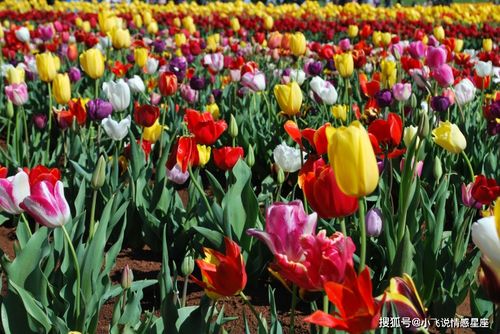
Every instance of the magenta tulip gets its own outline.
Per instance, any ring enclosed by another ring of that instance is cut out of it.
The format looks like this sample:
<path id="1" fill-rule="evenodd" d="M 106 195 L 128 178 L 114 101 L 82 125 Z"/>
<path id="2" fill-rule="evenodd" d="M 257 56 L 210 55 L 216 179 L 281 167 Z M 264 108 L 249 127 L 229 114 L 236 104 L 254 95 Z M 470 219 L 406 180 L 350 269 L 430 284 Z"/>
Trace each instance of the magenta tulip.
<path id="1" fill-rule="evenodd" d="M 454 77 L 453 72 L 450 66 L 446 64 L 443 64 L 433 69 L 431 74 L 432 76 L 437 82 L 441 87 L 447 87 L 454 83 Z"/>
<path id="2" fill-rule="evenodd" d="M 26 83 L 22 82 L 24 83 L 16 84 L 12 84 L 5 87 L 5 92 L 7 96 L 7 97 L 14 105 L 19 106 L 24 105 L 28 100 L 28 92 Z"/>
<path id="3" fill-rule="evenodd" d="M 447 52 L 444 48 L 438 47 L 429 47 L 427 51 L 426 61 L 427 65 L 431 68 L 436 68 L 446 63 L 447 56 Z"/>

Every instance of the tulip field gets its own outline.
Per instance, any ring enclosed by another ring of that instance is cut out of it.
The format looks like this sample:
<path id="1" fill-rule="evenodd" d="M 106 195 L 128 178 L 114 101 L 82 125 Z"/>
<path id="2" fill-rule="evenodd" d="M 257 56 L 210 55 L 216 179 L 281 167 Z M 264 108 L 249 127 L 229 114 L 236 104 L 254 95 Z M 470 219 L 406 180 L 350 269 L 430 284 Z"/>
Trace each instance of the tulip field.
<path id="1" fill-rule="evenodd" d="M 19 1 L 0 2 L 0 334 L 99 334 L 320 333 L 500 333 L 500 6 L 490 3 L 442 6 L 380 7 L 350 3 L 343 6 L 307 1 L 300 5 L 232 2 L 126 3 Z"/>

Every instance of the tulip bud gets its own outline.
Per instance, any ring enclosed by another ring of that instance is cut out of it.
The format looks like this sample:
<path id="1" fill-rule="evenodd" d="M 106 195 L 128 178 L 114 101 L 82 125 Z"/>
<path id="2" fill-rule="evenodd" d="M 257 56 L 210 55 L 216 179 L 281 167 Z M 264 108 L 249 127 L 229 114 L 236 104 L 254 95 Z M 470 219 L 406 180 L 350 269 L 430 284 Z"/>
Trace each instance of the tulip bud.
<path id="1" fill-rule="evenodd" d="M 14 114 L 14 109 L 12 101 L 8 100 L 7 101 L 7 112 L 6 114 L 9 119 L 13 118 Z"/>
<path id="2" fill-rule="evenodd" d="M 277 166 L 278 169 L 277 174 L 277 180 L 278 184 L 283 184 L 285 180 L 285 177 L 283 169 L 281 167 Z"/>
<path id="3" fill-rule="evenodd" d="M 249 167 L 253 167 L 253 166 L 255 163 L 254 149 L 253 149 L 252 145 L 249 145 L 247 152 L 246 162 Z"/>
<path id="4" fill-rule="evenodd" d="M 44 129 L 47 123 L 47 116 L 44 114 L 34 114 L 32 120 L 36 127 L 41 130 L 42 129 Z"/>
<path id="5" fill-rule="evenodd" d="M 232 114 L 230 118 L 229 130 L 229 134 L 233 139 L 237 137 L 238 135 L 238 126 L 235 118 Z"/>
<path id="6" fill-rule="evenodd" d="M 187 277 L 192 274 L 192 273 L 194 269 L 194 263 L 195 265 L 194 259 L 190 251 L 185 256 L 182 262 L 181 267 L 181 272 L 184 277 Z"/>
<path id="7" fill-rule="evenodd" d="M 443 173 L 442 169 L 442 165 L 441 161 L 439 157 L 435 157 L 437 158 L 434 160 L 433 170 L 433 174 L 435 178 L 435 179 L 439 181 Z"/>
<path id="8" fill-rule="evenodd" d="M 133 273 L 128 264 L 124 267 L 124 268 L 122 272 L 121 281 L 121 287 L 126 290 L 130 288 L 132 284 L 133 280 Z"/>
<path id="9" fill-rule="evenodd" d="M 96 190 L 102 187 L 105 181 L 106 175 L 106 162 L 105 157 L 101 155 L 98 161 L 92 176 L 91 183 L 93 189 Z"/>
<path id="10" fill-rule="evenodd" d="M 410 98 L 410 105 L 412 109 L 415 109 L 417 106 L 417 99 L 415 94 L 413 92 Z"/>
<path id="11" fill-rule="evenodd" d="M 429 118 L 427 114 L 428 113 L 421 112 L 420 115 L 420 122 L 418 128 L 419 128 L 418 132 L 418 136 L 422 139 L 427 137 L 428 136 L 430 131 Z"/>
<path id="12" fill-rule="evenodd" d="M 382 228 L 383 223 L 382 218 L 382 214 L 379 208 L 372 208 L 367 212 L 366 219 L 366 229 L 367 235 L 373 237 L 377 237 L 380 235 Z"/>

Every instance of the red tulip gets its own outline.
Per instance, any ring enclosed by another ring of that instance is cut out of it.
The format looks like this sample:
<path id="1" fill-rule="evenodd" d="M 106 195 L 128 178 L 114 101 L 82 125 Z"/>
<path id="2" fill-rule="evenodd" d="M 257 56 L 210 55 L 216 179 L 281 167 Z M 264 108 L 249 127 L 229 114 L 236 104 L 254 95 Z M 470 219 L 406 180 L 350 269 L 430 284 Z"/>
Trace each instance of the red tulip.
<path id="1" fill-rule="evenodd" d="M 198 165 L 199 161 L 199 155 L 195 139 L 194 137 L 181 136 L 177 141 L 172 149 L 168 160 L 166 165 L 168 169 L 172 169 L 177 163 L 183 172 L 187 172 L 186 171 L 190 165 L 192 167 Z"/>
<path id="2" fill-rule="evenodd" d="M 114 74 L 119 78 L 124 77 L 127 73 L 127 71 L 134 65 L 130 64 L 124 64 L 119 61 L 116 61 L 113 66 L 111 70 L 113 74 Z"/>
<path id="3" fill-rule="evenodd" d="M 178 88 L 177 76 L 174 74 L 170 72 L 164 72 L 160 74 L 158 84 L 160 92 L 163 96 L 170 96 L 176 93 L 176 92 Z"/>
<path id="4" fill-rule="evenodd" d="M 284 125 L 284 129 L 292 139 L 304 149 L 302 138 L 305 138 L 319 155 L 326 154 L 328 145 L 328 142 L 326 136 L 326 128 L 330 126 L 330 123 L 326 123 L 316 130 L 309 128 L 304 129 L 300 130 L 295 122 L 289 119 Z"/>
<path id="5" fill-rule="evenodd" d="M 212 150 L 214 162 L 217 167 L 222 170 L 231 170 L 241 157 L 243 159 L 244 151 L 242 147 L 224 147 Z"/>
<path id="6" fill-rule="evenodd" d="M 389 113 L 387 120 L 379 119 L 372 122 L 368 128 L 369 137 L 376 155 L 382 156 L 386 154 L 388 158 L 394 158 L 401 155 L 406 151 L 403 149 L 397 149 L 397 147 L 400 143 L 402 138 L 402 121 L 399 115 L 393 113 Z"/>
<path id="7" fill-rule="evenodd" d="M 381 301 L 376 301 L 372 296 L 372 286 L 369 269 L 366 267 L 358 277 L 351 265 L 346 268 L 346 275 L 343 283 L 331 282 L 324 283 L 324 288 L 330 301 L 336 306 L 337 312 L 333 315 L 318 310 L 303 320 L 317 325 L 345 331 L 352 334 L 356 334 L 375 329 L 378 327 L 381 310 L 385 300 L 385 294 Z"/>
<path id="8" fill-rule="evenodd" d="M 146 161 L 148 160 L 150 152 L 152 147 L 150 142 L 146 140 L 142 140 L 142 147 L 144 154 L 145 152 L 145 157 Z M 124 156 L 128 159 L 130 159 L 130 153 L 131 147 L 129 143 L 128 145 L 124 147 Z M 141 144 L 141 140 L 136 140 L 137 144 Z"/>
<path id="9" fill-rule="evenodd" d="M 227 124 L 224 120 L 214 121 L 212 114 L 208 112 L 201 113 L 195 110 L 191 109 L 187 109 L 184 119 L 187 123 L 188 130 L 195 136 L 196 140 L 199 144 L 206 145 L 213 145 L 220 136 L 227 128 Z"/>
<path id="10" fill-rule="evenodd" d="M 0 179 L 5 178 L 7 177 L 8 173 L 8 168 L 6 167 L 0 166 Z"/>
<path id="11" fill-rule="evenodd" d="M 366 75 L 362 73 L 359 75 L 359 79 L 360 87 L 364 95 L 368 97 L 373 98 L 380 90 L 380 80 L 381 82 L 380 73 L 378 72 L 373 75 L 372 81 L 368 81 Z"/>
<path id="12" fill-rule="evenodd" d="M 31 186 L 41 181 L 47 181 L 53 185 L 59 180 L 61 179 L 61 175 L 60 171 L 56 168 L 52 168 L 50 169 L 42 165 L 38 165 L 32 169 L 24 168 L 24 172 L 29 175 L 29 182 Z"/>
<path id="13" fill-rule="evenodd" d="M 346 195 L 338 187 L 332 167 L 321 158 L 309 158 L 300 171 L 298 178 L 298 182 L 299 186 L 303 191 L 307 200 L 313 209 L 321 217 L 327 219 L 335 217 L 341 217 L 350 215 L 357 211 L 358 207 L 358 202 L 357 198 Z"/>
<path id="14" fill-rule="evenodd" d="M 484 205 L 488 205 L 492 203 L 496 198 L 500 196 L 500 186 L 497 185 L 496 180 L 492 178 L 490 180 L 483 175 L 477 175 L 473 184 L 471 192 L 473 198 L 478 202 Z"/>
<path id="15" fill-rule="evenodd" d="M 135 101 L 134 108 L 134 119 L 136 123 L 144 127 L 150 127 L 155 124 L 156 120 L 159 118 L 160 112 L 159 108 L 157 106 L 147 105 L 140 105 Z"/>
<path id="16" fill-rule="evenodd" d="M 245 268 L 245 264 L 238 245 L 233 241 L 225 236 L 225 255 L 215 250 L 207 248 L 203 248 L 205 255 L 204 260 L 195 260 L 200 269 L 202 277 L 201 281 L 191 275 L 191 277 L 196 284 L 203 288 L 209 297 L 213 299 L 219 299 L 220 297 L 237 295 L 243 290 L 247 282 L 247 276 Z"/>

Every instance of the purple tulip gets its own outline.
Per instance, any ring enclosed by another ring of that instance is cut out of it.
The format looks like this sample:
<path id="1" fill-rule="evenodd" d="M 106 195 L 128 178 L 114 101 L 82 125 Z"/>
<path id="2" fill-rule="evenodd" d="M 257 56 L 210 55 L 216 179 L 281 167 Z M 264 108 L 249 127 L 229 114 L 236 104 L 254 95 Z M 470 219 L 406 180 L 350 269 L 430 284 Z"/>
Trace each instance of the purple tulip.
<path id="1" fill-rule="evenodd" d="M 183 81 L 184 78 L 186 73 L 187 67 L 187 63 L 186 58 L 182 57 L 174 57 L 170 62 L 169 67 L 169 71 L 173 73 L 177 76 L 178 81 Z"/>
<path id="2" fill-rule="evenodd" d="M 105 101 L 101 99 L 97 99 L 93 100 L 89 100 L 86 105 L 87 111 L 88 114 L 91 120 L 98 121 L 102 120 L 108 117 L 112 113 L 113 109 L 113 107 L 111 103 L 107 101 Z"/>
<path id="3" fill-rule="evenodd" d="M 443 96 L 435 96 L 431 98 L 431 107 L 436 111 L 442 113 L 446 112 L 451 104 L 449 99 L 447 97 Z"/>
<path id="4" fill-rule="evenodd" d="M 135 61 L 135 57 L 133 52 L 131 52 L 126 55 L 127 62 L 132 63 L 136 62 Z"/>
<path id="5" fill-rule="evenodd" d="M 176 184 L 181 185 L 185 183 L 189 177 L 189 173 L 188 171 L 184 172 L 182 172 L 182 170 L 177 163 L 171 170 L 167 168 L 166 172 L 168 180 L 172 181 Z"/>
<path id="6" fill-rule="evenodd" d="M 322 63 L 319 61 L 312 61 L 307 64 L 304 69 L 304 72 L 311 76 L 315 76 L 319 75 L 322 71 Z"/>
<path id="7" fill-rule="evenodd" d="M 375 94 L 375 98 L 380 108 L 382 108 L 387 107 L 391 105 L 393 101 L 393 98 L 391 90 L 387 89 L 384 89 Z"/>
<path id="8" fill-rule="evenodd" d="M 69 77 L 71 82 L 74 83 L 80 80 L 81 78 L 81 74 L 80 70 L 76 67 L 71 67 L 68 72 Z"/>
<path id="9" fill-rule="evenodd" d="M 45 128 L 47 123 L 47 116 L 44 114 L 36 114 L 34 115 L 33 116 L 33 122 L 37 128 L 41 130 Z"/>
<path id="10" fill-rule="evenodd" d="M 500 118 L 500 100 L 496 100 L 498 101 L 494 101 L 490 106 L 490 113 L 492 117 L 490 118 Z"/>
<path id="11" fill-rule="evenodd" d="M 335 64 L 333 59 L 328 59 L 326 66 L 327 69 L 331 71 L 333 71 L 337 68 L 335 68 Z"/>
<path id="12" fill-rule="evenodd" d="M 220 100 L 222 96 L 222 90 L 218 89 L 213 89 L 212 91 L 212 95 L 213 95 L 215 100 L 217 101 L 221 101 Z"/>
<path id="13" fill-rule="evenodd" d="M 45 26 L 41 25 L 43 26 L 39 26 L 38 30 L 40 37 L 43 41 L 48 41 L 53 38 L 54 32 L 51 26 Z"/>
<path id="14" fill-rule="evenodd" d="M 190 87 L 193 89 L 198 91 L 203 89 L 205 86 L 205 79 L 202 77 L 196 76 L 196 75 L 192 77 L 190 81 Z"/>
<path id="15" fill-rule="evenodd" d="M 156 39 L 152 44 L 154 52 L 158 53 L 162 53 L 165 49 L 166 47 L 166 43 L 162 40 Z"/>
<path id="16" fill-rule="evenodd" d="M 180 88 L 181 97 L 189 103 L 191 104 L 197 101 L 198 99 L 198 91 L 195 90 L 190 87 L 190 86 L 186 84 L 182 84 L 181 83 Z"/>
<path id="17" fill-rule="evenodd" d="M 71 215 L 69 205 L 64 196 L 64 187 L 62 182 L 58 181 L 54 184 L 47 181 L 41 181 L 31 186 L 31 195 L 27 196 L 19 206 L 34 218 L 37 223 L 52 228 L 63 226 L 71 220 Z"/>
<path id="18" fill-rule="evenodd" d="M 495 136 L 499 134 L 500 134 L 500 123 L 499 123 L 495 120 L 491 121 L 490 120 L 487 124 L 487 131 L 490 136 Z"/>
<path id="19" fill-rule="evenodd" d="M 265 231 L 254 229 L 248 229 L 247 234 L 257 238 L 265 243 L 274 255 L 282 254 L 287 256 L 288 261 L 300 261 L 303 255 L 303 250 L 299 242 L 303 236 L 314 236 L 317 222 L 317 214 L 313 213 L 309 215 L 305 214 L 302 202 L 297 200 L 287 203 L 275 203 L 268 207 L 266 211 L 266 224 Z"/>
<path id="20" fill-rule="evenodd" d="M 383 225 L 382 214 L 381 210 L 377 208 L 372 208 L 367 212 L 366 217 L 366 229 L 367 235 L 373 237 L 377 237 L 380 235 L 382 228 Z"/>

